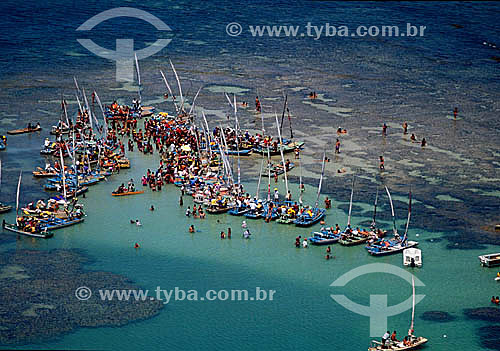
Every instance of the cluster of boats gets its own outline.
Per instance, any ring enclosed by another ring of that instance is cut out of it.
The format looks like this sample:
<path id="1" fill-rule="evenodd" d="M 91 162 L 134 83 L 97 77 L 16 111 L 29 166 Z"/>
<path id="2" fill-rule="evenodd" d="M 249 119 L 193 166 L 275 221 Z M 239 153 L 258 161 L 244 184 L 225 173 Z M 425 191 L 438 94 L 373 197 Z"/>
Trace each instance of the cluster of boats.
<path id="1" fill-rule="evenodd" d="M 66 108 L 66 102 L 62 101 L 62 109 L 61 118 L 58 124 L 52 128 L 51 134 L 56 136 L 54 141 L 46 139 L 41 154 L 54 159 L 46 161 L 45 169 L 38 167 L 32 173 L 34 177 L 46 179 L 44 190 L 57 193 L 46 200 L 39 200 L 20 209 L 19 200 L 22 172 L 19 177 L 16 199 L 16 223 L 7 223 L 4 219 L 2 226 L 5 230 L 28 236 L 42 238 L 49 238 L 53 236 L 52 231 L 74 225 L 84 221 L 85 214 L 83 210 L 83 205 L 79 204 L 77 197 L 87 192 L 90 186 L 94 185 L 123 168 L 130 168 L 130 161 L 124 157 L 123 146 L 118 140 L 114 130 L 108 131 L 106 117 L 116 113 L 111 106 L 103 108 L 96 93 L 92 93 L 92 102 L 98 100 L 105 122 L 100 122 L 89 105 L 85 93 L 80 90 L 75 78 L 77 90 L 76 96 L 79 106 L 78 113 L 74 123 L 68 116 Z M 41 129 L 40 125 L 27 127 L 22 133 L 37 131 Z M 10 211 L 11 206 L 0 205 L 0 212 Z M 65 158 L 69 158 L 71 165 L 65 167 Z M 10 134 L 22 134 L 20 130 L 8 132 Z M 85 101 L 85 105 L 80 104 L 80 100 Z M 119 146 L 123 150 L 115 151 Z M 126 107 L 127 112 L 133 110 Z"/>
<path id="2" fill-rule="evenodd" d="M 398 233 L 395 222 L 394 208 L 389 190 L 386 186 L 385 188 L 391 207 L 393 222 L 393 236 L 390 238 L 386 238 L 388 231 L 378 228 L 376 222 L 376 216 L 378 197 L 378 189 L 375 200 L 373 220 L 369 230 L 357 228 L 353 229 L 351 226 L 351 218 L 352 204 L 354 189 L 354 177 L 353 179 L 347 225 L 344 230 L 341 230 L 337 223 L 335 227 L 322 227 L 320 231 L 313 232 L 311 237 L 307 238 L 312 245 L 329 245 L 337 243 L 344 246 L 353 246 L 365 244 L 365 248 L 370 255 L 375 256 L 384 256 L 399 253 L 411 248 L 415 248 L 419 243 L 408 239 L 408 230 L 411 213 L 411 190 L 409 196 L 408 215 L 404 235 L 401 237 Z M 421 255 L 413 251 L 409 251 L 407 255 L 413 255 L 408 263 L 418 266 L 421 265 Z M 417 261 L 414 257 L 418 257 Z"/>

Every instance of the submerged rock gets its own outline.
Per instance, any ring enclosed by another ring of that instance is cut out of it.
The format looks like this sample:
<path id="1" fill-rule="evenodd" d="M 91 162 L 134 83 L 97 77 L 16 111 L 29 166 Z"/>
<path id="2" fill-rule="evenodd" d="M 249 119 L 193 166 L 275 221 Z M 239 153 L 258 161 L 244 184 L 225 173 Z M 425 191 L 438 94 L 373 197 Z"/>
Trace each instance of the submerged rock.
<path id="1" fill-rule="evenodd" d="M 496 307 L 479 307 L 481 308 L 467 309 L 464 310 L 464 314 L 470 319 L 486 321 L 491 322 L 500 323 L 500 308 Z"/>
<path id="2" fill-rule="evenodd" d="M 427 321 L 440 322 L 444 323 L 445 322 L 449 322 L 454 320 L 457 318 L 452 315 L 446 312 L 442 311 L 427 311 L 420 316 L 420 318 Z"/>
<path id="3" fill-rule="evenodd" d="M 149 297 L 143 301 L 132 299 L 128 301 L 115 299 L 108 301 L 100 299 L 99 289 L 108 289 L 133 290 L 140 289 L 125 277 L 108 272 L 86 271 L 82 270 L 82 264 L 88 262 L 85 257 L 73 250 L 34 251 L 24 250 L 6 253 L 0 257 L 0 307 L 0 319 L 1 323 L 0 344 L 22 344 L 31 343 L 54 337 L 81 327 L 121 326 L 131 322 L 148 318 L 158 314 L 163 305 L 161 301 Z M 93 293 L 87 300 L 78 300 L 74 291 L 83 286 L 88 287 Z"/>
<path id="4" fill-rule="evenodd" d="M 482 327 L 478 329 L 478 333 L 480 341 L 482 347 L 493 350 L 500 350 L 500 325 L 494 325 Z"/>

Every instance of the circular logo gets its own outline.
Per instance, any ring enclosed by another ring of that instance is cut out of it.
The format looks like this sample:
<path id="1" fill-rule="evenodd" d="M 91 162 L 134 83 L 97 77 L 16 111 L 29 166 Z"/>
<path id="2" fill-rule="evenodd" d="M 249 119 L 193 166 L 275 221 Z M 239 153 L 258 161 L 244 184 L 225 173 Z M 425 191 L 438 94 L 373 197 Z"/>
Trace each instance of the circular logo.
<path id="1" fill-rule="evenodd" d="M 242 27 L 239 23 L 235 22 L 231 22 L 233 23 L 229 23 L 226 27 L 226 31 L 229 36 L 233 36 L 234 37 L 239 36 L 242 32 Z"/>
<path id="2" fill-rule="evenodd" d="M 92 292 L 91 289 L 85 286 L 80 286 L 82 287 L 78 287 L 75 291 L 75 295 L 78 300 L 83 301 L 87 300 L 92 296 Z"/>

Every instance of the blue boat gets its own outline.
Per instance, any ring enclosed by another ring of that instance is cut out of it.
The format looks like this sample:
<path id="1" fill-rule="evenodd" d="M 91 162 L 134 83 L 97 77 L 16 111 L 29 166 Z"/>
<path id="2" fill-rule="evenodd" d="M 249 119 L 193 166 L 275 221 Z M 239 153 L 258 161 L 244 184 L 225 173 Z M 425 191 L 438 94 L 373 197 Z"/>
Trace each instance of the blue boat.
<path id="1" fill-rule="evenodd" d="M 250 211 L 250 208 L 246 206 L 242 206 L 240 207 L 235 207 L 228 211 L 229 214 L 232 215 L 237 216 L 241 216 L 245 214 Z"/>
<path id="2" fill-rule="evenodd" d="M 308 241 L 313 245 L 328 245 L 333 244 L 338 242 L 340 238 L 340 234 L 331 232 L 332 231 L 327 230 L 323 230 L 319 232 L 312 232 L 313 236 L 308 238 Z"/>
<path id="3" fill-rule="evenodd" d="M 54 230 L 59 229 L 80 223 L 84 221 L 84 218 L 62 219 L 54 217 L 47 220 L 43 220 L 40 222 L 40 226 L 42 230 L 46 229 L 47 230 Z"/>
<path id="4" fill-rule="evenodd" d="M 317 208 L 312 208 L 311 213 L 305 212 L 297 217 L 297 218 L 293 223 L 297 226 L 302 227 L 306 227 L 311 226 L 319 222 L 320 220 L 324 218 L 326 214 L 326 210 L 325 209 Z"/>

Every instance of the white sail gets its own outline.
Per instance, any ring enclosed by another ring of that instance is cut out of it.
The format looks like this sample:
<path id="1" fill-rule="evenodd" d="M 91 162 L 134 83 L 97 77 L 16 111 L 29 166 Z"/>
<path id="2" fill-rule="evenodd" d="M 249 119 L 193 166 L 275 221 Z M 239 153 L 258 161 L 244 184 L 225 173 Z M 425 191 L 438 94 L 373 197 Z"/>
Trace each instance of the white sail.
<path id="1" fill-rule="evenodd" d="M 354 184 L 355 182 L 355 175 L 353 175 L 352 185 L 351 189 L 350 202 L 349 206 L 348 221 L 347 226 L 350 226 L 351 222 L 352 203 L 353 201 Z"/>
<path id="2" fill-rule="evenodd" d="M 189 111 L 189 115 L 191 115 L 194 109 L 196 100 L 202 88 L 203 87 L 200 87 L 197 92 L 194 98 Z"/>
<path id="3" fill-rule="evenodd" d="M 75 86 L 77 90 L 77 91 L 78 94 L 76 95 L 80 94 L 78 95 L 82 95 L 81 91 L 78 84 L 76 77 L 75 76 L 73 77 L 74 79 Z"/>
<path id="4" fill-rule="evenodd" d="M 89 120 L 90 127 L 91 131 L 91 135 L 92 135 L 93 129 L 92 116 L 88 102 L 85 91 L 84 87 L 83 89 L 83 95 Z"/>
<path id="5" fill-rule="evenodd" d="M 181 84 L 177 73 L 173 64 L 171 60 L 169 60 L 171 66 L 177 81 L 179 91 L 181 107 L 180 109 L 182 113 L 183 110 L 184 103 L 184 99 L 183 97 Z"/>
<path id="6" fill-rule="evenodd" d="M 94 95 L 95 95 L 97 101 L 102 113 L 104 122 L 103 124 L 104 132 L 104 138 L 108 137 L 107 136 L 107 119 L 104 110 L 103 106 L 99 97 L 98 96 L 96 91 L 94 91 Z"/>
<path id="7" fill-rule="evenodd" d="M 22 175 L 22 171 L 20 171 L 20 173 L 18 181 L 16 196 L 16 215 L 18 214 L 19 206 L 19 201 L 20 191 Z M 16 219 L 16 225 L 17 223 L 17 217 Z"/>
<path id="8" fill-rule="evenodd" d="M 315 208 L 318 208 L 319 202 L 320 193 L 321 193 L 322 182 L 324 174 L 325 165 L 326 157 L 326 152 L 324 152 L 323 157 L 322 169 L 320 179 L 318 188 L 316 201 L 315 204 Z"/>
<path id="9" fill-rule="evenodd" d="M 141 79 L 139 66 L 138 59 L 136 53 L 134 53 L 135 59 L 136 68 L 137 72 L 138 82 L 138 91 L 139 101 L 142 101 L 141 92 Z"/>
<path id="10" fill-rule="evenodd" d="M 394 235 L 397 235 L 397 231 L 395 219 L 395 215 L 394 208 L 392 200 L 392 198 L 388 189 L 386 185 L 385 188 L 385 189 L 388 195 L 390 202 L 392 216 L 393 222 L 393 229 Z"/>
<path id="11" fill-rule="evenodd" d="M 69 127 L 69 121 L 67 111 L 67 104 L 65 100 L 63 99 L 62 103 L 64 111 L 65 118 L 67 126 Z"/>
<path id="12" fill-rule="evenodd" d="M 84 112 L 80 101 L 78 95 L 78 94 L 75 95 L 76 97 L 79 108 L 79 110 L 82 115 L 83 118 L 83 112 Z"/>
<path id="13" fill-rule="evenodd" d="M 169 93 L 172 98 L 173 103 L 177 114 L 180 112 L 175 100 L 174 97 L 172 90 L 165 75 L 161 69 L 160 71 L 161 75 Z"/>

